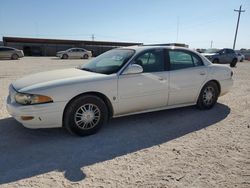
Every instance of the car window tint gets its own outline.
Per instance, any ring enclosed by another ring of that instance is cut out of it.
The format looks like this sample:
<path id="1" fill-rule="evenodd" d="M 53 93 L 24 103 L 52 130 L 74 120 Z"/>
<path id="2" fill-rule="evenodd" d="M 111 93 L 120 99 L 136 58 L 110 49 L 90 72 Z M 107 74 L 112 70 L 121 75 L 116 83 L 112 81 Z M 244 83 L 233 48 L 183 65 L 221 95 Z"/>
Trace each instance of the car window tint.
<path id="1" fill-rule="evenodd" d="M 193 62 L 192 57 L 191 55 L 181 51 L 169 51 L 170 65 L 171 70 L 176 70 L 192 67 L 194 66 Z"/>
<path id="2" fill-rule="evenodd" d="M 196 55 L 189 52 L 179 51 L 175 50 L 171 50 L 169 51 L 170 65 L 170 69 L 172 70 L 176 70 L 188 68 L 198 66 L 202 66 L 203 64 L 202 60 Z"/>
<path id="3" fill-rule="evenodd" d="M 231 54 L 235 53 L 234 50 L 230 49 L 227 49 L 227 53 Z"/>
<path id="4" fill-rule="evenodd" d="M 160 50 L 155 50 L 146 52 L 140 55 L 140 56 L 136 58 L 135 63 L 136 64 L 141 65 L 143 68 L 143 72 L 158 72 L 163 71 L 165 70 L 164 61 L 164 54 L 162 49 L 158 49 Z"/>
<path id="5" fill-rule="evenodd" d="M 14 51 L 14 49 L 13 48 L 9 48 L 5 47 L 7 48 L 2 48 L 2 51 Z"/>

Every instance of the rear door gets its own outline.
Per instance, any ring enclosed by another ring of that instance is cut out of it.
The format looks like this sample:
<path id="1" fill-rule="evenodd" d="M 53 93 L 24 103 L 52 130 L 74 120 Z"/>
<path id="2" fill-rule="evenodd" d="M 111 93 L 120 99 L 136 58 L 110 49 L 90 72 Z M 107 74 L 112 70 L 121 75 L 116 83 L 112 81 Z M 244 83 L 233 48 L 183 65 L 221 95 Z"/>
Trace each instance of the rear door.
<path id="1" fill-rule="evenodd" d="M 220 54 L 219 58 L 219 62 L 223 64 L 225 64 L 229 63 L 230 56 L 229 55 L 227 49 L 224 49 L 220 51 L 219 54 Z"/>
<path id="2" fill-rule="evenodd" d="M 226 49 L 227 59 L 227 63 L 231 64 L 230 63 L 234 60 L 233 59 L 237 57 L 237 61 L 238 59 L 238 58 L 234 50 L 230 49 Z"/>
<path id="3" fill-rule="evenodd" d="M 0 50 L 0 58 L 11 58 L 12 54 L 14 50 L 15 49 L 5 47 L 1 47 Z"/>
<path id="4" fill-rule="evenodd" d="M 204 65 L 201 58 L 196 54 L 192 52 L 185 50 L 181 50 L 175 49 L 173 50 L 169 50 L 170 73 L 169 90 L 169 96 L 168 105 L 179 105 L 184 104 L 195 103 L 198 96 L 201 88 L 205 81 L 207 77 L 208 72 L 208 68 Z"/>

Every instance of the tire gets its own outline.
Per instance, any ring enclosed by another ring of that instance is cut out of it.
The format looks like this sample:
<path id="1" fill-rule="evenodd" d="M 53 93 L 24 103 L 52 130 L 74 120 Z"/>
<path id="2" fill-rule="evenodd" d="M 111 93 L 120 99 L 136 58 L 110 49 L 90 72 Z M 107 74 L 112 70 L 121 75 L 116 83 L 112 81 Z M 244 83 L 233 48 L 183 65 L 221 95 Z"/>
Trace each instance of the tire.
<path id="1" fill-rule="evenodd" d="M 232 59 L 234 60 L 230 63 L 230 67 L 235 67 L 237 63 L 237 59 Z"/>
<path id="2" fill-rule="evenodd" d="M 205 110 L 210 109 L 216 104 L 219 94 L 219 89 L 216 83 L 214 82 L 207 82 L 209 83 L 205 84 L 201 90 L 197 103 L 197 107 L 202 110 Z"/>
<path id="3" fill-rule="evenodd" d="M 89 58 L 88 54 L 85 54 L 83 57 L 83 59 L 88 59 Z"/>
<path id="4" fill-rule="evenodd" d="M 12 60 L 16 60 L 20 57 L 16 54 L 13 54 L 11 57 Z"/>
<path id="5" fill-rule="evenodd" d="M 214 59 L 212 63 L 214 64 L 218 64 L 219 63 L 219 59 Z"/>
<path id="6" fill-rule="evenodd" d="M 81 136 L 85 136 L 94 134 L 99 131 L 102 126 L 102 125 L 106 123 L 108 119 L 108 110 L 106 105 L 103 100 L 96 96 L 92 95 L 84 95 L 79 97 L 78 97 L 71 102 L 70 103 L 66 108 L 64 114 L 63 126 L 71 133 Z"/>
<path id="7" fill-rule="evenodd" d="M 67 54 L 63 54 L 62 59 L 68 59 L 68 55 Z"/>

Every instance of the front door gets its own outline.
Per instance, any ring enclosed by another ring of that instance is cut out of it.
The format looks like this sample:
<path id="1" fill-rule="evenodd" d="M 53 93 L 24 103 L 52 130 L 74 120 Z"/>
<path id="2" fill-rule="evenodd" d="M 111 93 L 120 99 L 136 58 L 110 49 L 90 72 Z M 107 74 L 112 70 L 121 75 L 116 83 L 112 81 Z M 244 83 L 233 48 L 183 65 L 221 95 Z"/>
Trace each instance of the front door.
<path id="1" fill-rule="evenodd" d="M 163 49 L 156 49 L 158 50 L 153 50 L 142 53 L 135 59 L 134 63 L 143 66 L 143 73 L 127 75 L 120 75 L 118 79 L 118 88 L 119 106 L 118 115 L 130 113 L 152 109 L 157 108 L 163 107 L 167 106 L 168 94 L 169 72 L 166 71 L 166 60 Z"/>

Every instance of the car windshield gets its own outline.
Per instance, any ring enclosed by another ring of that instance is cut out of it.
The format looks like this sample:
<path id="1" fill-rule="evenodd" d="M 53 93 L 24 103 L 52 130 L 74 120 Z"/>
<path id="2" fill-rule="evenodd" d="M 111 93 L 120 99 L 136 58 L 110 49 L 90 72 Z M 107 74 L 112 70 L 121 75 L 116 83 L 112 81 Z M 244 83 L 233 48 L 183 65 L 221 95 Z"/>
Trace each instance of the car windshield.
<path id="1" fill-rule="evenodd" d="M 203 52 L 206 53 L 216 53 L 220 50 L 216 49 L 207 49 Z"/>
<path id="2" fill-rule="evenodd" d="M 128 49 L 114 49 L 116 50 L 111 50 L 102 54 L 89 62 L 80 67 L 80 69 L 88 71 L 93 72 L 104 74 L 110 74 L 117 73 L 126 62 L 132 57 L 135 52 L 134 50 Z"/>

